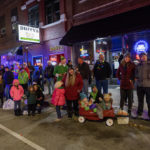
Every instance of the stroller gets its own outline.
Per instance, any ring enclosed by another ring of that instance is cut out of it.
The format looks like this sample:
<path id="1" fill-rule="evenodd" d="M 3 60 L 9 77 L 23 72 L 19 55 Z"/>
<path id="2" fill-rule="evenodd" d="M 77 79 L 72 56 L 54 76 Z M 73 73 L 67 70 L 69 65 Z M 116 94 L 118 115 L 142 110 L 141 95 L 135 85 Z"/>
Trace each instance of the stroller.
<path id="1" fill-rule="evenodd" d="M 87 111 L 83 108 L 81 106 L 81 102 L 79 102 L 79 115 L 78 119 L 79 123 L 83 123 L 87 120 L 85 119 L 90 120 L 96 121 L 101 120 L 102 120 L 104 119 L 100 119 L 96 113 L 94 112 L 92 111 L 94 110 L 87 110 Z M 110 110 L 103 110 L 103 116 L 105 120 L 106 125 L 108 126 L 112 126 L 114 123 L 115 114 L 114 113 L 114 109 L 112 107 L 112 105 Z"/>

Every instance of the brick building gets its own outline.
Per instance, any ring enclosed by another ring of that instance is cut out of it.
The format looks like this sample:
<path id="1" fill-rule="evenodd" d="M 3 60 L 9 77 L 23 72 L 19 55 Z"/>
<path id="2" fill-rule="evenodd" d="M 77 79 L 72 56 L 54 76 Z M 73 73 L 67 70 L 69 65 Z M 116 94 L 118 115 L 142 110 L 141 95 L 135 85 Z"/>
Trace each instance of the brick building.
<path id="1" fill-rule="evenodd" d="M 33 65 L 38 65 L 36 64 L 41 63 L 45 66 L 46 65 L 48 60 L 51 59 L 55 63 L 60 61 L 60 56 L 63 55 L 67 58 L 67 60 L 71 58 L 71 48 L 67 46 L 63 46 L 59 45 L 59 43 L 62 38 L 65 34 L 65 27 L 66 17 L 64 11 L 64 0 L 11 0 L 2 1 L 0 7 L 1 9 L 5 8 L 5 10 L 0 12 L 0 20 L 4 20 L 0 25 L 0 30 L 4 30 L 1 36 L 0 37 L 0 55 L 4 55 L 0 58 L 8 59 L 6 60 L 9 61 L 11 56 L 7 57 L 7 53 L 12 52 L 18 52 L 18 50 L 23 51 L 23 55 L 21 60 L 33 62 Z M 40 43 L 29 42 L 21 41 L 18 40 L 18 24 L 39 28 L 40 30 Z M 14 8 L 14 14 L 12 11 Z M 6 54 L 6 57 L 2 57 L 5 56 Z M 2 59 L 1 62 L 3 62 Z"/>
<path id="2" fill-rule="evenodd" d="M 73 62 L 77 64 L 77 57 L 81 56 L 85 57 L 86 61 L 90 63 L 97 60 L 99 53 L 104 53 L 108 61 L 112 64 L 112 68 L 116 71 L 118 64 L 114 67 L 115 62 L 118 58 L 121 53 L 125 51 L 131 51 L 131 52 L 135 58 L 135 54 L 136 55 L 133 49 L 134 45 L 140 40 L 143 41 L 138 43 L 144 46 L 143 40 L 148 42 L 149 45 L 150 43 L 149 37 L 150 33 L 149 29 L 150 27 L 150 21 L 148 18 L 150 11 L 150 1 L 146 0 L 86 0 L 66 0 L 65 2 L 66 6 L 65 9 L 67 20 L 66 26 L 67 34 L 63 38 L 60 43 L 63 45 L 68 45 L 73 47 Z M 150 51 L 150 49 L 147 50 Z"/>

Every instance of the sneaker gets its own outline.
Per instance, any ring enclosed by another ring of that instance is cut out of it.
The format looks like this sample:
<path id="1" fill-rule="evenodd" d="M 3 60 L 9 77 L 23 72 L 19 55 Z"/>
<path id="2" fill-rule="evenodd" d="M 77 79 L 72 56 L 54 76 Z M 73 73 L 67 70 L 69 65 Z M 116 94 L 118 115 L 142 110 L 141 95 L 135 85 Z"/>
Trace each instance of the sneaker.
<path id="1" fill-rule="evenodd" d="M 61 120 L 61 118 L 58 118 L 54 121 L 56 122 L 60 122 Z"/>

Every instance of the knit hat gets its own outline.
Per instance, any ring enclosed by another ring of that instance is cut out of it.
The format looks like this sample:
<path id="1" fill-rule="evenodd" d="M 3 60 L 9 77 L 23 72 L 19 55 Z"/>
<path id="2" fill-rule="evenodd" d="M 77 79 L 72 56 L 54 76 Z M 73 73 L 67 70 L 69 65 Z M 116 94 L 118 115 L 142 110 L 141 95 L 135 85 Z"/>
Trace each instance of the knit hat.
<path id="1" fill-rule="evenodd" d="M 61 61 L 65 59 L 64 56 L 61 56 Z"/>
<path id="2" fill-rule="evenodd" d="M 82 91 L 82 93 L 80 93 L 80 99 L 83 100 L 85 98 L 87 98 L 86 93 L 85 95 Z"/>
<path id="3" fill-rule="evenodd" d="M 131 58 L 131 54 L 128 52 L 124 54 L 124 58 L 127 57 Z"/>

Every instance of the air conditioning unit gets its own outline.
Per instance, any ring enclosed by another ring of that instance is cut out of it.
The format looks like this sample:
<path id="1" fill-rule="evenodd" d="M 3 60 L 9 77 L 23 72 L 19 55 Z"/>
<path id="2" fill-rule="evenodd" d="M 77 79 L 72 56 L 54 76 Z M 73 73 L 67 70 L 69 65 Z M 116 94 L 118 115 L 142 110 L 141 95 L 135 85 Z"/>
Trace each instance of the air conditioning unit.
<path id="1" fill-rule="evenodd" d="M 1 28 L 0 33 L 1 35 L 5 35 L 6 33 L 6 28 Z"/>

